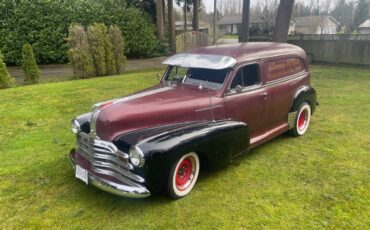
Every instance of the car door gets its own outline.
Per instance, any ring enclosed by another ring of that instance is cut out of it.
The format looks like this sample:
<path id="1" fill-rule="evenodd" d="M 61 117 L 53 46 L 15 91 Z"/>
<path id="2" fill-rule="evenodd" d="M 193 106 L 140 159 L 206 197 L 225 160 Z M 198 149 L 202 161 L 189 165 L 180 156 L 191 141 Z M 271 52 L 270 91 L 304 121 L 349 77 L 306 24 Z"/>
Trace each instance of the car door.
<path id="1" fill-rule="evenodd" d="M 261 77 L 261 70 L 259 64 L 254 63 L 252 64 L 247 64 L 240 67 L 236 70 L 227 92 L 224 96 L 226 112 L 226 117 L 235 120 L 247 123 L 250 131 L 250 140 L 264 134 L 266 130 L 267 119 L 266 108 L 267 95 L 265 89 L 262 84 Z"/>

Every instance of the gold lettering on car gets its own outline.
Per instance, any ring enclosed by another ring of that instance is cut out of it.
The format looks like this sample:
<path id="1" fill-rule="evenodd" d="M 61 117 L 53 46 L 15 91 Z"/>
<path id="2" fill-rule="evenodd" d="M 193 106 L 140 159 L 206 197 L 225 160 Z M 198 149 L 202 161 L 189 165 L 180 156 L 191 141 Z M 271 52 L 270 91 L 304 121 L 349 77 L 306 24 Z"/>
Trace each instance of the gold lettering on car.
<path id="1" fill-rule="evenodd" d="M 275 61 L 272 61 L 268 63 L 268 79 L 270 80 L 274 80 L 283 77 L 295 74 L 300 72 L 304 69 L 302 60 L 298 58 L 286 58 L 288 59 L 283 59 Z"/>

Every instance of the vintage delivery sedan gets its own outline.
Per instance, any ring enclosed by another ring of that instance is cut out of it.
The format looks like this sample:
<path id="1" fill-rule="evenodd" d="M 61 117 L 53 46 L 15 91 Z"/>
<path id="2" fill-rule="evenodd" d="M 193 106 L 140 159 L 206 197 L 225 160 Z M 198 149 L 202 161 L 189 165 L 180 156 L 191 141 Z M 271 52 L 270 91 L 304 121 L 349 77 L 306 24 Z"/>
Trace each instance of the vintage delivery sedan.
<path id="1" fill-rule="evenodd" d="M 292 45 L 280 43 L 251 43 L 214 46 L 196 49 L 170 57 L 163 62 L 168 67 L 158 85 L 128 96 L 100 103 L 94 105 L 91 112 L 80 116 L 72 121 L 72 131 L 77 135 L 77 149 L 71 150 L 70 157 L 75 169 L 75 176 L 85 182 L 106 191 L 123 196 L 137 198 L 146 197 L 159 191 L 164 188 L 172 199 L 176 199 L 186 196 L 196 183 L 201 165 L 220 167 L 253 148 L 283 133 L 288 131 L 294 136 L 300 136 L 306 132 L 317 103 L 315 90 L 310 86 L 310 78 L 305 52 L 300 48 Z"/>

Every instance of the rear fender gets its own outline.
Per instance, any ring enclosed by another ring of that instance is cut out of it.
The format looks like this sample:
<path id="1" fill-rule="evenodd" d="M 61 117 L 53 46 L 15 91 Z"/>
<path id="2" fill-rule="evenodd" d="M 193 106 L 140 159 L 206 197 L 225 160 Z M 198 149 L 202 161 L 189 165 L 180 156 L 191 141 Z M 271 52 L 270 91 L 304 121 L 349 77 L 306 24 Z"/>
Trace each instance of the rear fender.
<path id="1" fill-rule="evenodd" d="M 300 88 L 299 88 L 295 94 L 293 102 L 291 108 L 290 112 L 296 112 L 302 104 L 302 103 L 306 102 L 310 104 L 311 108 L 311 112 L 312 114 L 315 112 L 317 103 L 317 99 L 316 90 L 313 88 L 308 86 L 304 86 Z"/>

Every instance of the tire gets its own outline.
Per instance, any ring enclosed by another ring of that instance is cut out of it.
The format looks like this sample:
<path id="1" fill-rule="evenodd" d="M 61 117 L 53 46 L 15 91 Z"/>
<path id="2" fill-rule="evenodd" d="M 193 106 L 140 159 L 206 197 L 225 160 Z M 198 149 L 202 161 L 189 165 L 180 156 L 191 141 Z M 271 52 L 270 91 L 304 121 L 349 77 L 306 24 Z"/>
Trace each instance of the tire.
<path id="1" fill-rule="evenodd" d="M 200 164 L 199 158 L 197 154 L 192 152 L 182 156 L 182 157 L 175 162 L 173 164 L 170 171 L 168 180 L 167 187 L 168 194 L 170 198 L 175 200 L 184 197 L 190 193 L 196 182 L 199 174 Z"/>
<path id="2" fill-rule="evenodd" d="M 309 104 L 305 102 L 299 108 L 297 112 L 293 129 L 291 130 L 291 134 L 296 137 L 299 136 L 301 136 L 305 134 L 308 128 L 310 122 L 311 114 L 311 108 Z"/>

